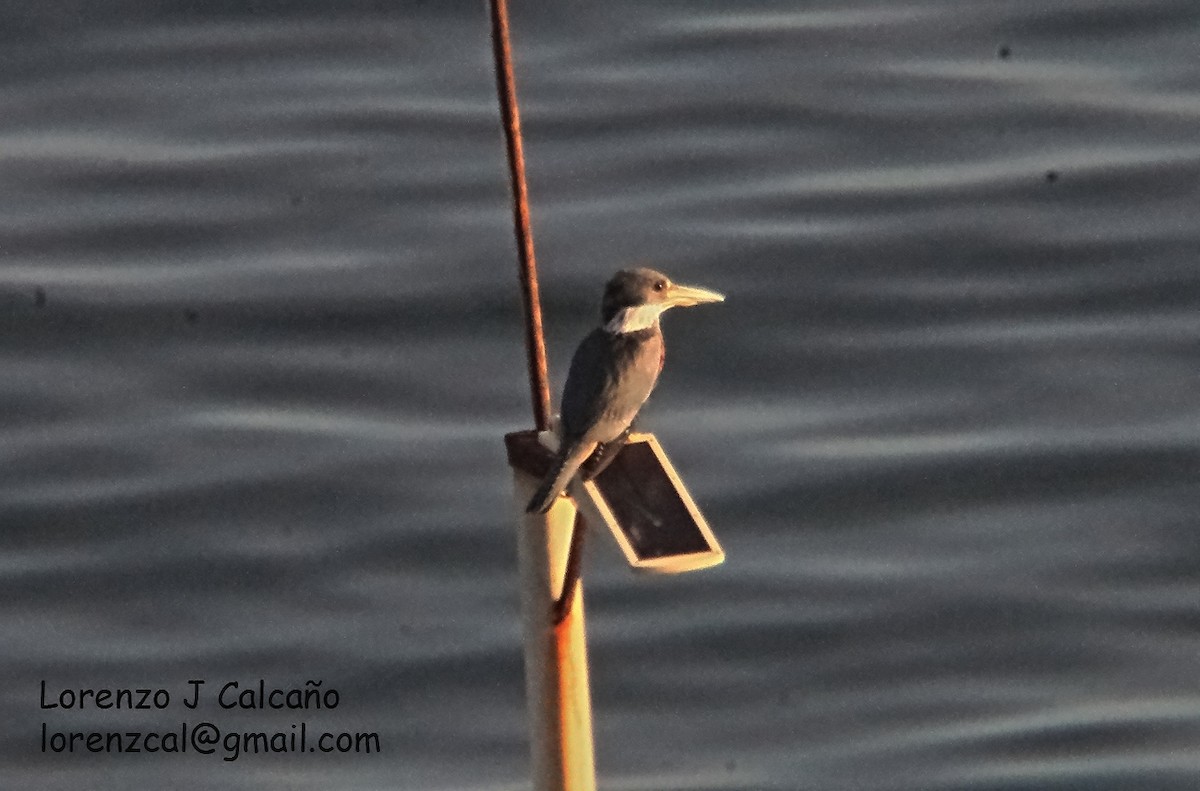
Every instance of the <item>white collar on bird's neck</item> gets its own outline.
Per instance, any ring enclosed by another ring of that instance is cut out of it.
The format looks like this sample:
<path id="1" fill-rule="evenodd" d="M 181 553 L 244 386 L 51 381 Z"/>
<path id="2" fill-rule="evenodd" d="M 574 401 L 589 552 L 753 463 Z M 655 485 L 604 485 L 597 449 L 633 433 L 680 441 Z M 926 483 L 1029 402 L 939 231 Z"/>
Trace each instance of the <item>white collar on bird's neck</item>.
<path id="1" fill-rule="evenodd" d="M 660 315 L 669 306 L 661 304 L 643 304 L 624 308 L 617 312 L 611 320 L 604 325 L 604 330 L 611 334 L 621 334 L 635 332 L 651 328 L 658 324 Z"/>

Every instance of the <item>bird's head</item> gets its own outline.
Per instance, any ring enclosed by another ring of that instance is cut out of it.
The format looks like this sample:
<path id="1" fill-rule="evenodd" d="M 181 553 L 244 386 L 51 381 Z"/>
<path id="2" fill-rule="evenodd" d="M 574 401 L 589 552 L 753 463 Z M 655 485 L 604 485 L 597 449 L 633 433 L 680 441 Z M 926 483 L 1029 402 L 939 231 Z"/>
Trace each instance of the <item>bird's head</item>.
<path id="1" fill-rule="evenodd" d="M 673 283 L 666 275 L 648 268 L 620 270 L 607 283 L 602 304 L 602 319 L 605 329 L 613 333 L 633 332 L 655 326 L 662 312 L 673 307 L 687 307 L 705 303 L 724 301 L 724 296 L 714 291 Z"/>

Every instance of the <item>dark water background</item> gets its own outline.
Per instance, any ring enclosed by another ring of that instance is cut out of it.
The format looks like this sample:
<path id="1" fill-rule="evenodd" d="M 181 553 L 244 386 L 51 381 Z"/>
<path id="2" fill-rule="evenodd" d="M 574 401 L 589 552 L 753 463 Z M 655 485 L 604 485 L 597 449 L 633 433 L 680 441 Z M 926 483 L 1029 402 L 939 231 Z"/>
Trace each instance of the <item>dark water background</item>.
<path id="1" fill-rule="evenodd" d="M 1192 0 L 793 2 L 514 2 L 514 33 L 555 382 L 612 269 L 640 261 L 729 294 L 727 304 L 668 316 L 668 370 L 643 419 L 669 450 L 729 553 L 724 567 L 666 580 L 633 577 L 604 541 L 590 544 L 588 598 L 599 775 L 604 789 L 809 789 L 827 791 L 1200 789 L 1200 311 L 1200 7 Z M 505 177 L 482 2 L 290 3 L 8 2 L 0 7 L 0 781 L 3 789 L 520 789 L 528 782 L 514 551 L 502 433 L 530 425 Z M 287 730 L 291 725 L 381 732 L 382 756 L 41 755 L 38 729 L 166 730 L 205 719 L 228 729 Z M 187 712 L 180 704 L 189 678 L 292 686 L 314 678 L 342 693 L 335 712 Z M 166 686 L 175 697 L 168 711 L 39 711 L 39 680 L 55 688 Z"/>

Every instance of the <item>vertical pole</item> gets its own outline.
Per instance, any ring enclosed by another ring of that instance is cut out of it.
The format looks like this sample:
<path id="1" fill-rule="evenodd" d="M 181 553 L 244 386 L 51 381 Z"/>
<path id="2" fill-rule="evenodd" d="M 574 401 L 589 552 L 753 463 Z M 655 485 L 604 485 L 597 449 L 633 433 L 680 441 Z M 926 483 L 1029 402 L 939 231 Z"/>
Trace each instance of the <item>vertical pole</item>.
<path id="1" fill-rule="evenodd" d="M 595 791 L 592 726 L 581 581 L 573 573 L 566 582 L 576 514 L 574 502 L 561 497 L 547 514 L 526 514 L 524 509 L 540 481 L 514 468 L 514 495 L 517 512 L 518 545 L 527 704 L 535 791 Z M 525 177 L 522 140 L 514 77 L 506 0 L 490 0 L 493 51 L 499 101 L 506 143 L 525 318 L 525 335 L 534 422 L 539 432 L 549 429 L 551 406 L 536 267 Z M 563 598 L 563 583 L 575 586 L 568 598 Z M 565 611 L 555 607 L 556 602 L 566 603 Z"/>
<path id="2" fill-rule="evenodd" d="M 505 138 L 513 203 L 514 232 L 516 237 L 520 270 L 520 279 L 525 312 L 526 346 L 535 426 L 540 432 L 550 428 L 551 405 L 536 266 L 524 166 L 523 148 L 510 41 L 507 0 L 490 0 L 493 51 L 498 94 Z"/>
<path id="3" fill-rule="evenodd" d="M 582 584 L 577 576 L 566 574 L 577 513 L 572 499 L 560 498 L 546 515 L 524 513 L 524 507 L 540 483 L 537 479 L 514 469 L 514 494 L 519 511 L 518 556 L 520 570 L 527 704 L 530 731 L 534 791 L 596 791 L 590 695 L 589 689 Z M 553 604 L 559 601 L 568 602 L 565 613 L 558 612 Z M 564 600 L 563 582 L 576 587 Z"/>

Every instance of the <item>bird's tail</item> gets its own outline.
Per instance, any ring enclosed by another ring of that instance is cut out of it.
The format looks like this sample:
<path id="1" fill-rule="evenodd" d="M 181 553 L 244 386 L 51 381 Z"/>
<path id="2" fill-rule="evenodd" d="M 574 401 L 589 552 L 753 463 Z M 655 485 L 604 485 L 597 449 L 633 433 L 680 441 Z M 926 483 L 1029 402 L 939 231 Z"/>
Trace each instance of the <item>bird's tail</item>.
<path id="1" fill-rule="evenodd" d="M 579 467 L 591 454 L 596 446 L 594 442 L 589 444 L 573 444 L 564 447 L 542 483 L 531 499 L 526 509 L 526 513 L 546 513 L 564 490 Z"/>

